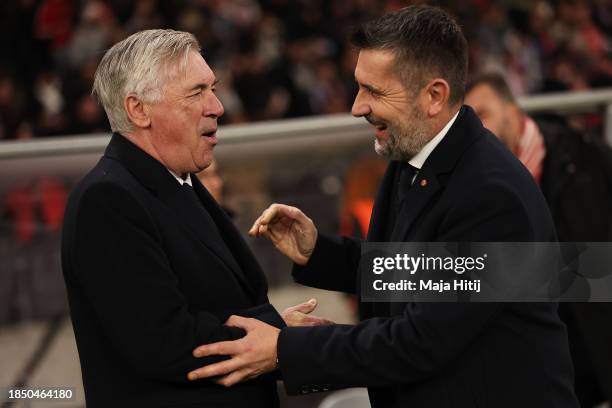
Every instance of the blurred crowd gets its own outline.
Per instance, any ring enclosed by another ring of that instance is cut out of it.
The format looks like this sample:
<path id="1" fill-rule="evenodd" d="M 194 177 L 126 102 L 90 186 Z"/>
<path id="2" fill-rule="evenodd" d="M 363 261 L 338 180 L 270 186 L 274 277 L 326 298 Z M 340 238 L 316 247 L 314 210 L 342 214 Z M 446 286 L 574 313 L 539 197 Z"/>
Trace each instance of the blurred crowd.
<path id="1" fill-rule="evenodd" d="M 109 46 L 138 30 L 167 27 L 192 32 L 200 40 L 204 55 L 220 80 L 218 94 L 226 109 L 221 123 L 235 123 L 349 111 L 356 88 L 352 74 L 356 56 L 346 40 L 353 25 L 385 12 L 415 2 L 396 0 L 32 0 L 6 0 L 0 6 L 0 139 L 16 139 L 107 131 L 109 127 L 103 111 L 90 94 L 93 77 L 98 61 Z M 471 45 L 471 72 L 495 70 L 503 72 L 516 95 L 548 91 L 581 90 L 612 85 L 612 0 L 456 0 L 427 2 L 449 9 L 459 20 Z"/>

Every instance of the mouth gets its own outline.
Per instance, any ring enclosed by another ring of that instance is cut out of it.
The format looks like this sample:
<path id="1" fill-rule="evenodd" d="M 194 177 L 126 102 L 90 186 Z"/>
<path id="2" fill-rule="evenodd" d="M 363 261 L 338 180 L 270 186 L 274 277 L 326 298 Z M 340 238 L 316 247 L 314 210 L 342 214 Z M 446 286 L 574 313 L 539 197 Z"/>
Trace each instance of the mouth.
<path id="1" fill-rule="evenodd" d="M 217 144 L 217 139 L 216 135 L 217 129 L 216 127 L 214 128 L 203 132 L 199 135 L 204 139 L 201 140 L 205 140 L 205 142 L 211 149 L 215 147 Z"/>
<path id="2" fill-rule="evenodd" d="M 386 124 L 380 121 L 375 120 L 373 117 L 366 116 L 365 118 L 371 125 L 375 127 L 376 131 L 375 132 L 376 136 L 381 136 L 387 128 Z"/>
<path id="3" fill-rule="evenodd" d="M 383 124 L 376 124 L 375 126 L 374 124 L 375 130 L 375 136 L 380 139 L 380 138 L 384 138 L 386 129 L 387 129 L 387 126 Z"/>
<path id="4" fill-rule="evenodd" d="M 204 132 L 201 133 L 201 136 L 208 137 L 208 138 L 212 138 L 216 136 L 217 128 L 215 128 L 208 131 Z"/>

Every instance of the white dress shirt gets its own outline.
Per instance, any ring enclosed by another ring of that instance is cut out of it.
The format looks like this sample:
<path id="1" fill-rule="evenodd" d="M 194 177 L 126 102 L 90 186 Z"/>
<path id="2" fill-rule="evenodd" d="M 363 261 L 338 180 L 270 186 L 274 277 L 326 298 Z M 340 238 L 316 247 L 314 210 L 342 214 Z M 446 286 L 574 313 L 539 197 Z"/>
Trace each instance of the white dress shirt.
<path id="1" fill-rule="evenodd" d="M 191 178 L 189 173 L 187 173 L 187 175 L 185 179 L 183 179 L 175 174 L 174 172 L 169 169 L 167 169 L 172 175 L 179 183 L 182 187 L 185 183 L 187 184 L 192 187 L 193 187 Z"/>
<path id="2" fill-rule="evenodd" d="M 437 135 L 432 138 L 413 158 L 408 161 L 410 165 L 417 169 L 417 173 L 421 169 L 426 160 L 438 144 L 442 141 L 457 118 L 459 113 L 459 110 Z"/>

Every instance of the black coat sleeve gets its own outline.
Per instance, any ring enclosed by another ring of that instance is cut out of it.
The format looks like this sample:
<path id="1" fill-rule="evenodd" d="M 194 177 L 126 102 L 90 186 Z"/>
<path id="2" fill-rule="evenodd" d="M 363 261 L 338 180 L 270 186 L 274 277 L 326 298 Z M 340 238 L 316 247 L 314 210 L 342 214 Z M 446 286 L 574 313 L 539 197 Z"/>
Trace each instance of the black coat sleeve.
<path id="1" fill-rule="evenodd" d="M 331 326 L 286 328 L 282 329 L 278 342 L 278 352 L 282 377 L 289 395 L 299 393 L 302 388 L 317 385 L 327 388 L 359 386 L 387 386 L 417 382 L 437 375 L 464 351 L 506 305 L 495 303 L 410 303 L 405 306 L 402 314 L 388 318 L 374 318 L 363 321 L 356 325 L 335 325 Z M 441 227 L 446 233 L 440 235 L 438 240 L 450 242 L 485 241 L 531 241 L 533 228 L 518 195 L 500 185 L 490 185 L 476 195 L 483 198 L 478 202 L 473 202 L 469 199 L 475 195 L 466 194 L 466 199 L 458 202 L 442 223 Z M 331 258 L 336 255 L 332 253 L 326 255 Z"/>
<path id="2" fill-rule="evenodd" d="M 197 359 L 192 356 L 193 349 L 199 345 L 221 341 L 238 339 L 244 336 L 243 329 L 224 326 L 224 316 L 203 311 L 195 313 L 190 311 L 164 251 L 164 243 L 149 212 L 125 189 L 113 183 L 98 183 L 87 189 L 82 195 L 76 216 L 75 235 L 71 257 L 76 273 L 75 281 L 95 312 L 100 324 L 120 355 L 131 363 L 138 375 L 165 381 L 187 382 L 187 372 L 227 357 Z M 270 305 L 263 305 L 258 309 L 233 313 L 256 317 L 260 314 L 266 317 L 262 320 L 280 326 L 278 313 L 274 316 Z"/>
<path id="3" fill-rule="evenodd" d="M 294 265 L 293 270 L 293 276 L 295 281 L 304 285 L 322 289 L 337 291 L 355 294 L 356 282 L 360 253 L 360 241 L 352 238 L 328 236 L 324 234 L 319 234 L 313 253 L 307 264 L 303 266 L 298 265 Z"/>
<path id="4" fill-rule="evenodd" d="M 230 310 L 226 310 L 215 314 L 220 321 L 224 322 L 232 315 L 236 315 L 249 318 L 254 318 L 278 328 L 282 328 L 286 326 L 284 321 L 274 306 L 269 303 L 265 303 L 248 309 Z"/>

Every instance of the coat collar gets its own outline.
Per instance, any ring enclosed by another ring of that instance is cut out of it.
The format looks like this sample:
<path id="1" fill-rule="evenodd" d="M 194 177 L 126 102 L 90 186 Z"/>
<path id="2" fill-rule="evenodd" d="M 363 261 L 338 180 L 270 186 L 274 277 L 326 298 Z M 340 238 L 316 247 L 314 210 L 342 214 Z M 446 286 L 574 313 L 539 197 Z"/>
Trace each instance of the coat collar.
<path id="1" fill-rule="evenodd" d="M 465 150 L 471 146 L 482 134 L 483 126 L 471 107 L 464 105 L 460 110 L 458 117 L 446 136 L 433 151 L 425 162 L 422 169 L 430 174 L 438 175 L 452 171 Z"/>
<path id="2" fill-rule="evenodd" d="M 178 184 L 170 172 L 162 164 L 136 145 L 130 141 L 124 136 L 118 133 L 114 133 L 109 144 L 106 149 L 104 155 L 118 161 L 142 184 L 148 189 L 155 193 L 171 191 L 175 190 Z"/>

